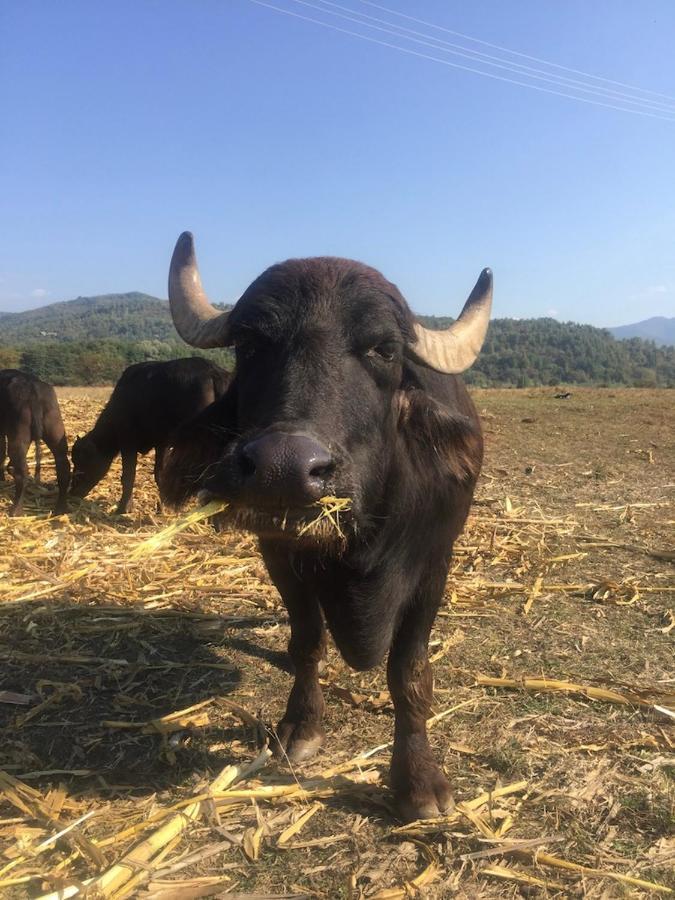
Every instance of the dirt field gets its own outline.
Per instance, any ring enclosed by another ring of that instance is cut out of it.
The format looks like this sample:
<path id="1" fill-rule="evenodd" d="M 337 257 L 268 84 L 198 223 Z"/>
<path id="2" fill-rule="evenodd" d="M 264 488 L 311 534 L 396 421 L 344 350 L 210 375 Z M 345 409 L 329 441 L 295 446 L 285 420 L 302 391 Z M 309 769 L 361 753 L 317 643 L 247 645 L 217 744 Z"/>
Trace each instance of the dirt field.
<path id="1" fill-rule="evenodd" d="M 383 669 L 353 674 L 331 649 L 325 680 L 328 742 L 316 759 L 295 772 L 259 756 L 260 731 L 280 719 L 291 682 L 285 650 L 287 619 L 250 538 L 194 526 L 149 558 L 130 559 L 134 547 L 172 518 L 158 514 L 150 458 L 140 465 L 134 514 L 116 519 L 110 513 L 119 494 L 119 466 L 68 519 L 49 520 L 46 513 L 54 491 L 32 487 L 24 519 L 8 520 L 10 482 L 0 488 L 0 896 L 74 896 L 92 878 L 89 896 L 187 898 L 200 896 L 360 898 L 433 897 L 634 897 L 675 893 L 675 709 L 673 535 L 675 397 L 668 391 L 574 389 L 569 400 L 554 400 L 554 390 L 474 391 L 487 435 L 486 465 L 470 521 L 455 557 L 446 599 L 432 636 L 436 689 L 431 741 L 454 787 L 456 810 L 443 820 L 401 828 L 390 805 L 387 776 L 393 717 Z M 91 426 L 108 391 L 65 389 L 59 392 L 70 440 Z M 257 758 L 258 773 L 244 771 Z"/>

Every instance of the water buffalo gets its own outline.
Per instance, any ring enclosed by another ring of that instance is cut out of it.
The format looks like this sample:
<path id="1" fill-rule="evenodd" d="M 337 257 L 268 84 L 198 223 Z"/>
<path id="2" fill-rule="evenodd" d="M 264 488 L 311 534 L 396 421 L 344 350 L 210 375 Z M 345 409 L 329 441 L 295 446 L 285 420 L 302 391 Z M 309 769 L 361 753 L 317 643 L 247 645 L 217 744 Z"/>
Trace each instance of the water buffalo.
<path id="1" fill-rule="evenodd" d="M 0 370 L 0 481 L 5 481 L 5 461 L 8 454 L 15 483 L 15 496 L 9 515 L 21 515 L 28 471 L 26 456 L 31 442 L 35 441 L 35 480 L 39 482 L 41 463 L 41 440 L 46 443 L 55 458 L 58 492 L 54 515 L 66 512 L 67 493 L 70 475 L 67 441 L 58 401 L 53 386 L 29 374 L 13 369 Z"/>
<path id="2" fill-rule="evenodd" d="M 116 455 L 122 454 L 122 493 L 116 511 L 122 515 L 131 509 L 138 453 L 144 454 L 154 447 L 155 451 L 154 473 L 156 481 L 173 430 L 186 419 L 199 412 L 223 394 L 229 384 L 230 374 L 204 358 L 187 358 L 162 362 L 145 362 L 131 365 L 123 372 L 93 429 L 86 436 L 77 438 L 72 448 L 73 476 L 71 495 L 82 498 L 106 475 Z"/>
<path id="3" fill-rule="evenodd" d="M 445 331 L 428 331 L 418 324 L 399 290 L 375 269 L 341 258 L 295 259 L 270 267 L 249 286 L 230 313 L 220 313 L 209 302 L 201 286 L 191 234 L 179 237 L 170 266 L 169 293 L 174 324 L 184 340 L 201 347 L 234 345 L 237 365 L 228 393 L 178 432 L 160 481 L 166 500 L 176 506 L 195 494 L 228 500 L 231 522 L 258 534 L 263 559 L 288 611 L 291 629 L 289 651 L 296 673 L 285 712 L 276 731 L 276 753 L 295 762 L 310 756 L 324 742 L 323 701 L 318 676 L 328 629 L 346 662 L 359 671 L 376 666 L 388 651 L 387 678 L 396 714 L 390 779 L 400 813 L 406 819 L 439 815 L 451 805 L 450 787 L 429 746 L 426 729 L 434 686 L 427 654 L 428 637 L 443 594 L 453 544 L 465 524 L 482 461 L 483 444 L 478 415 L 458 373 L 468 368 L 479 354 L 488 326 L 492 296 L 492 272 L 484 269 L 458 320 Z M 329 495 L 352 501 L 339 530 L 305 528 L 320 512 L 316 502 Z"/>

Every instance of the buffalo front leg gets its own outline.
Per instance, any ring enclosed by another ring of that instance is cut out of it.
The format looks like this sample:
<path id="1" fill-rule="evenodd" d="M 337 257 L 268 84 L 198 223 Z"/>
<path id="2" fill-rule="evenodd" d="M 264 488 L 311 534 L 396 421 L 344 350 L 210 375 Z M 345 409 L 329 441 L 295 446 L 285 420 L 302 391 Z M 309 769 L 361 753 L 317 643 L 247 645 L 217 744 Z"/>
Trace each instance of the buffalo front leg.
<path id="1" fill-rule="evenodd" d="M 429 635 L 441 597 L 445 573 L 439 587 L 415 598 L 401 620 L 390 651 L 387 670 L 388 683 L 395 710 L 395 730 L 391 769 L 391 782 L 397 807 L 403 819 L 407 821 L 438 816 L 452 807 L 452 797 L 449 784 L 433 756 L 427 737 L 426 721 L 430 715 L 433 696 L 433 678 L 427 652 Z"/>
<path id="2" fill-rule="evenodd" d="M 7 454 L 7 444 L 6 437 L 4 433 L 0 433 L 0 481 L 4 481 L 6 477 L 5 471 L 5 467 Z"/>
<path id="3" fill-rule="evenodd" d="M 118 514 L 124 514 L 130 511 L 132 507 L 132 496 L 136 473 L 137 455 L 135 451 L 122 451 L 122 494 L 116 510 Z"/>
<path id="4" fill-rule="evenodd" d="M 14 501 L 9 514 L 11 516 L 21 516 L 23 513 L 23 504 L 27 478 L 28 478 L 28 467 L 26 457 L 27 442 L 10 438 L 8 442 L 9 457 L 15 483 L 15 492 Z"/>
<path id="5" fill-rule="evenodd" d="M 64 435 L 59 442 L 50 448 L 53 453 L 55 461 L 58 490 L 58 497 L 53 511 L 54 515 L 61 515 L 67 513 L 67 495 L 70 482 L 70 466 L 68 456 L 67 440 Z"/>
<path id="6" fill-rule="evenodd" d="M 289 615 L 291 634 L 288 650 L 294 669 L 295 678 L 287 703 L 286 712 L 276 728 L 274 752 L 278 758 L 286 759 L 291 763 L 298 763 L 314 755 L 326 738 L 322 723 L 325 706 L 319 680 L 319 669 L 324 659 L 326 647 L 326 632 L 322 614 L 318 602 L 294 572 L 287 552 L 277 550 L 261 542 L 261 550 L 270 575 L 281 595 Z"/>
<path id="7" fill-rule="evenodd" d="M 155 482 L 160 493 L 157 504 L 157 512 L 161 514 L 163 511 L 163 505 L 161 497 L 160 480 L 161 473 L 167 449 L 165 445 L 158 444 L 155 448 L 154 468 L 153 471 Z"/>
<path id="8" fill-rule="evenodd" d="M 44 423 L 43 437 L 46 444 L 53 455 L 55 461 L 58 490 L 58 497 L 53 511 L 54 515 L 60 515 L 67 512 L 67 495 L 70 482 L 70 468 L 67 439 L 60 413 L 57 408 L 49 411 L 45 416 Z"/>
<path id="9" fill-rule="evenodd" d="M 34 480 L 38 485 L 41 480 L 41 464 L 42 454 L 41 439 L 37 438 L 35 441 L 35 459 Z"/>

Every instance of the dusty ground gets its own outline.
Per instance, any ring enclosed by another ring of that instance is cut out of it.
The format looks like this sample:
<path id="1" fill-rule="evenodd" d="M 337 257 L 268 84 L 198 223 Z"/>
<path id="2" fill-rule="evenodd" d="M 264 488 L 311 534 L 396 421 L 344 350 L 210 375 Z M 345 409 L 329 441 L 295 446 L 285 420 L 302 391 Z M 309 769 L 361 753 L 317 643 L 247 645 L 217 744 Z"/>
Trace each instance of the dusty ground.
<path id="1" fill-rule="evenodd" d="M 444 605 L 433 634 L 437 718 L 431 732 L 433 745 L 454 786 L 457 810 L 448 820 L 399 830 L 385 783 L 393 719 L 383 670 L 352 674 L 333 651 L 325 674 L 329 741 L 315 762 L 294 772 L 271 763 L 233 790 L 189 806 L 228 764 L 246 765 L 258 755 L 257 720 L 272 725 L 282 714 L 288 689 L 286 617 L 250 538 L 195 526 L 150 558 L 130 560 L 134 546 L 171 518 L 157 514 L 150 459 L 142 464 L 134 514 L 117 520 L 109 514 L 118 495 L 118 467 L 70 519 L 48 520 L 49 491 L 34 487 L 24 520 L 7 520 L 10 487 L 0 490 L 0 896 L 26 898 L 98 878 L 144 839 L 171 821 L 147 856 L 140 851 L 117 883 L 94 882 L 106 896 L 179 897 L 207 896 L 406 897 L 633 897 L 675 891 L 674 786 L 674 670 L 673 489 L 675 485 L 672 391 L 577 390 L 564 402 L 547 390 L 475 391 L 487 438 L 487 461 L 473 513 L 455 559 Z M 108 391 L 65 389 L 59 393 L 70 438 L 90 427 Z M 486 686 L 480 676 L 516 681 Z M 49 839 L 85 817 L 61 838 Z M 167 809 L 184 801 L 180 815 Z M 285 831 L 299 818 L 296 834 Z"/>

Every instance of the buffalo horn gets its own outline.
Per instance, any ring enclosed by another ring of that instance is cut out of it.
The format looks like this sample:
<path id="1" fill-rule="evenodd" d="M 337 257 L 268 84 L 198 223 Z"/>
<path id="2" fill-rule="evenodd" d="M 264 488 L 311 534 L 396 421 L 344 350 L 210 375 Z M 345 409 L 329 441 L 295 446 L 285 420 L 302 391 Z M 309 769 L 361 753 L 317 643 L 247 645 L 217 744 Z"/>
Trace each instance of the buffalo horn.
<path id="1" fill-rule="evenodd" d="M 227 345 L 227 322 L 229 313 L 218 310 L 212 305 L 202 287 L 195 252 L 193 236 L 190 232 L 183 232 L 178 239 L 171 260 L 168 287 L 169 298 L 172 317 L 177 331 L 186 342 L 196 347 L 207 348 Z"/>
<path id="2" fill-rule="evenodd" d="M 482 272 L 459 317 L 447 330 L 429 330 L 415 323 L 416 343 L 410 347 L 411 354 L 420 362 L 438 371 L 449 374 L 456 374 L 466 370 L 474 363 L 482 347 L 489 323 L 492 301 L 493 279 L 491 270 L 486 268 Z"/>

